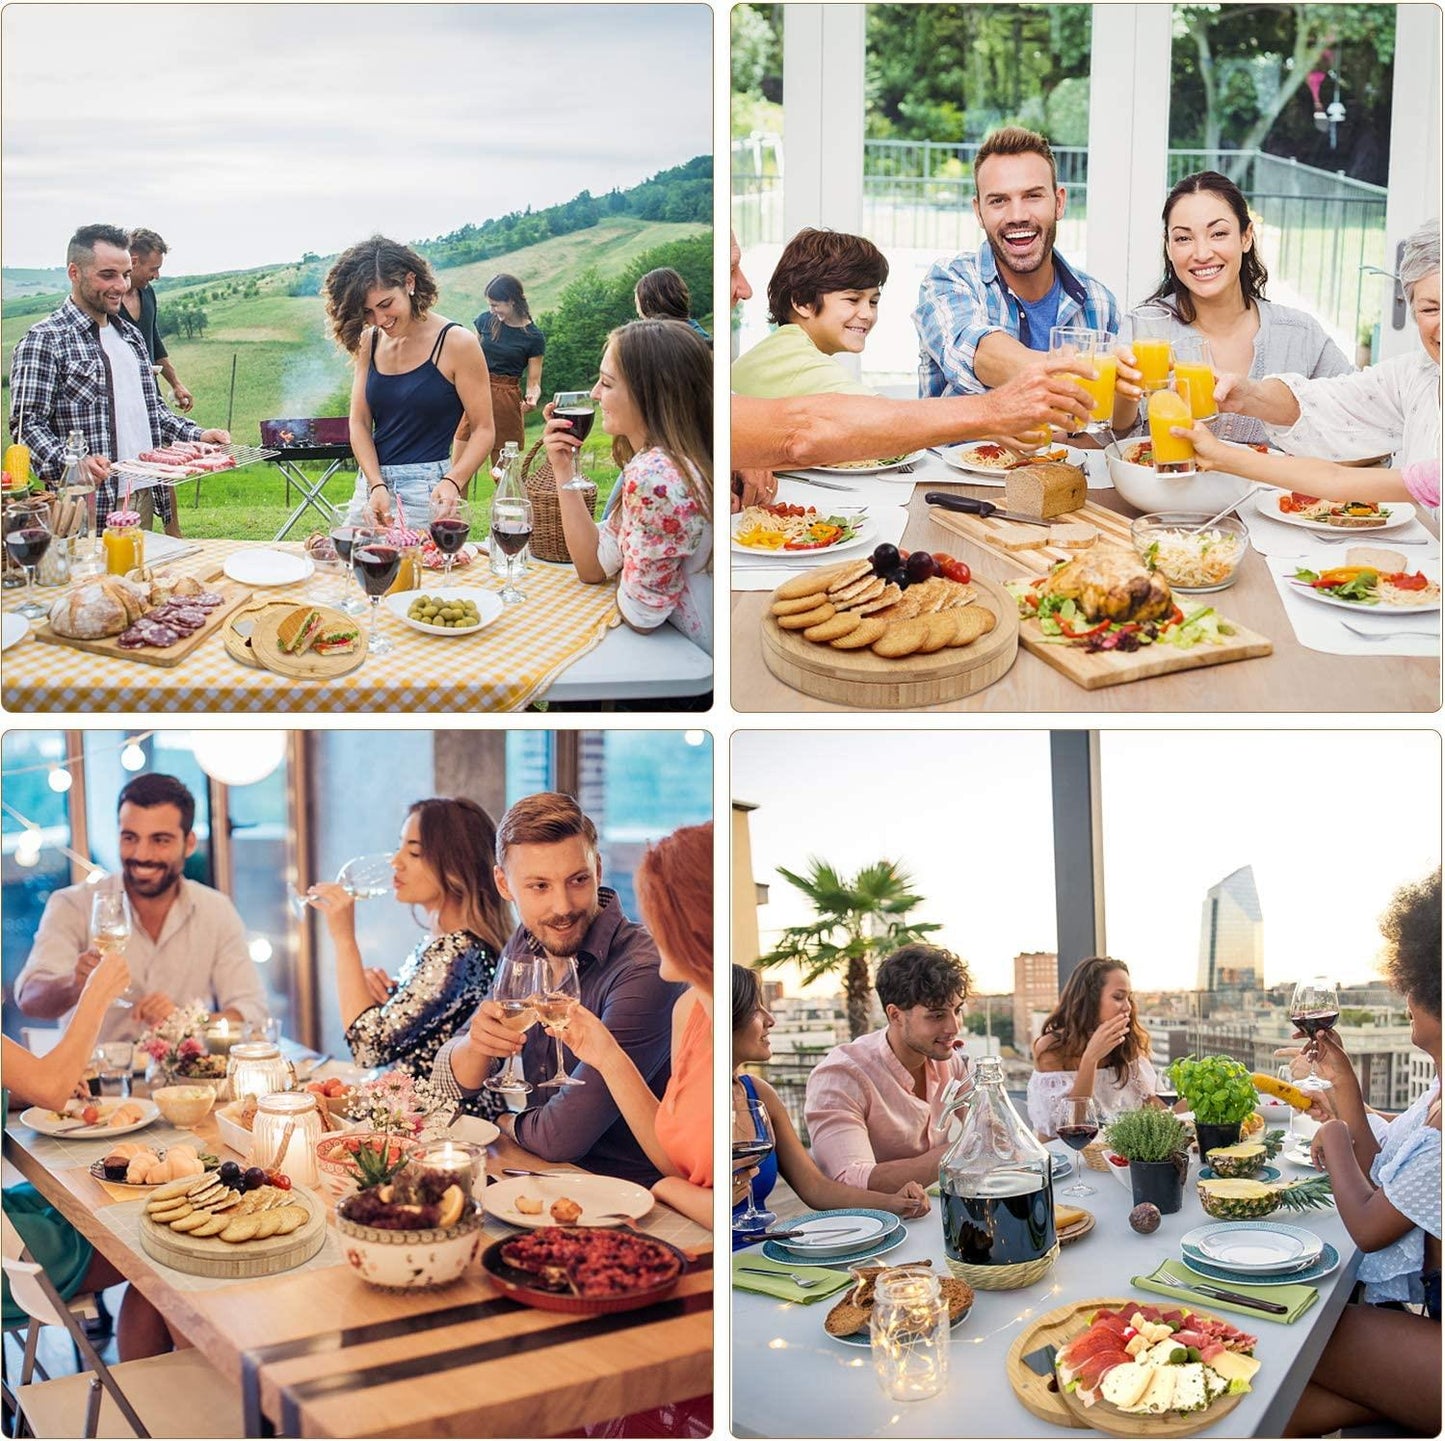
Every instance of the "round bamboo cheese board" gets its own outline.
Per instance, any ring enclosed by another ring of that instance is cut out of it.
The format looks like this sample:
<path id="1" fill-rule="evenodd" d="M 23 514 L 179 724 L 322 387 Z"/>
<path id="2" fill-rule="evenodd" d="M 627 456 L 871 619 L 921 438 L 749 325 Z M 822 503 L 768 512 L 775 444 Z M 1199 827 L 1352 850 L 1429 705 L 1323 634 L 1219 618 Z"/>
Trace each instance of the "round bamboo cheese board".
<path id="1" fill-rule="evenodd" d="M 862 709 L 896 709 L 921 707 L 962 699 L 986 688 L 1007 674 L 1017 655 L 1019 632 L 1017 604 L 997 583 L 975 576 L 971 583 L 979 594 L 973 603 L 990 609 L 997 619 L 993 631 L 969 645 L 893 659 L 881 657 L 868 650 L 842 650 L 809 641 L 799 632 L 781 628 L 771 613 L 762 620 L 762 650 L 767 668 L 782 682 L 815 698 Z"/>
<path id="2" fill-rule="evenodd" d="M 349 673 L 360 665 L 367 653 L 367 630 L 363 625 L 331 607 L 316 606 L 324 625 L 343 624 L 355 627 L 359 635 L 354 649 L 345 653 L 320 655 L 308 650 L 299 655 L 289 654 L 281 649 L 277 636 L 278 629 L 289 613 L 300 607 L 291 605 L 286 607 L 270 606 L 256 616 L 256 623 L 251 635 L 251 649 L 256 660 L 267 670 L 294 678 L 307 679 L 328 679 Z"/>
<path id="3" fill-rule="evenodd" d="M 274 611 L 276 623 L 303 602 L 269 599 L 234 612 L 221 631 L 224 648 L 231 657 L 239 663 L 250 668 L 265 669 L 255 655 L 250 642 L 258 621 L 269 611 Z"/>
<path id="4" fill-rule="evenodd" d="M 177 1270 L 201 1276 L 223 1279 L 252 1279 L 277 1273 L 299 1266 L 320 1250 L 325 1241 L 327 1225 L 325 1208 L 317 1197 L 300 1187 L 295 1187 L 287 1194 L 287 1202 L 304 1205 L 309 1213 L 305 1222 L 292 1233 L 228 1244 L 214 1237 L 198 1238 L 156 1222 L 143 1212 L 138 1225 L 142 1248 L 153 1258 Z"/>

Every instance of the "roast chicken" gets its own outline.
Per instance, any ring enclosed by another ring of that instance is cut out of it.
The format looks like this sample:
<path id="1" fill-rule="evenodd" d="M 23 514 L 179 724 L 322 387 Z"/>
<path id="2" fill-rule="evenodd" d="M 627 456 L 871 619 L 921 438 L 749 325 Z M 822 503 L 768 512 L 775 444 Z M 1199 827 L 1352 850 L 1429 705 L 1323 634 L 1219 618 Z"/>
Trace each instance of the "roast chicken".
<path id="1" fill-rule="evenodd" d="M 1049 577 L 1044 593 L 1072 599 L 1092 624 L 1106 620 L 1118 623 L 1151 621 L 1168 616 L 1173 604 L 1172 592 L 1163 577 L 1149 572 L 1135 555 L 1118 547 L 1098 546 L 1056 569 Z"/>

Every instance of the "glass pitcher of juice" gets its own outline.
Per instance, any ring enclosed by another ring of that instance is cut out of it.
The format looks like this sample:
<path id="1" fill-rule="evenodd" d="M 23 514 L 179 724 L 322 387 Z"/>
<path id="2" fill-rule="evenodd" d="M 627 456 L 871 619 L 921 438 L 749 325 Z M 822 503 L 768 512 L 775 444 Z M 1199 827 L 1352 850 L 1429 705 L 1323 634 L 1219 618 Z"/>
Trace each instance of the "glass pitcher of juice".
<path id="1" fill-rule="evenodd" d="M 1192 416 L 1197 420 L 1212 417 L 1218 412 L 1214 397 L 1215 375 L 1208 340 L 1187 337 L 1175 344 L 1174 373 L 1176 384 L 1183 388 L 1189 402 Z"/>
<path id="2" fill-rule="evenodd" d="M 1171 466 L 1192 467 L 1194 462 L 1194 446 L 1189 439 L 1176 437 L 1170 433 L 1170 426 L 1190 427 L 1193 421 L 1189 402 L 1178 389 L 1160 389 L 1148 395 L 1148 419 L 1155 466 L 1159 469 Z"/>
<path id="3" fill-rule="evenodd" d="M 144 564 L 144 533 L 140 526 L 141 518 L 139 512 L 118 510 L 108 514 L 102 538 L 108 574 L 122 576 Z"/>
<path id="4" fill-rule="evenodd" d="M 424 573 L 421 559 L 422 549 L 425 538 L 421 533 L 403 525 L 393 525 L 387 533 L 388 542 L 399 547 L 403 553 L 396 579 L 387 592 L 387 595 L 422 589 Z"/>

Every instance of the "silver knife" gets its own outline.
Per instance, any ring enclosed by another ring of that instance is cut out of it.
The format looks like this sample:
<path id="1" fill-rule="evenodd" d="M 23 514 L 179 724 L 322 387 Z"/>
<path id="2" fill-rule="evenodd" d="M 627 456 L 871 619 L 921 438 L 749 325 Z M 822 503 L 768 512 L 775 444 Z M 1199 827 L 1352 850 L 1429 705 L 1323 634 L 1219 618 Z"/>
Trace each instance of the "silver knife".
<path id="1" fill-rule="evenodd" d="M 925 493 L 924 499 L 928 504 L 984 518 L 999 518 L 1048 528 L 1054 523 L 1049 520 L 1005 510 L 991 502 L 974 498 L 934 491 Z"/>
<path id="2" fill-rule="evenodd" d="M 782 477 L 797 482 L 821 488 L 845 492 L 858 493 L 858 488 L 794 473 L 780 473 Z"/>

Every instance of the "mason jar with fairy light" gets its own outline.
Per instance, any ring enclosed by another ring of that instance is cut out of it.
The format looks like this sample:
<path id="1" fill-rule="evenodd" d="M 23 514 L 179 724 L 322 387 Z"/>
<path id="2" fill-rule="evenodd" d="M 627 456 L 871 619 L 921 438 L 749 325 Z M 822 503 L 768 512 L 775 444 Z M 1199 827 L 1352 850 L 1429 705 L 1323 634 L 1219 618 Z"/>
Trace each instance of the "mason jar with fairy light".
<path id="1" fill-rule="evenodd" d="M 316 1161 L 316 1147 L 322 1136 L 322 1125 L 315 1096 L 308 1092 L 290 1092 L 282 1091 L 260 1097 L 253 1125 L 249 1164 L 268 1170 L 283 1172 L 294 1183 L 314 1187 L 319 1179 Z"/>
<path id="2" fill-rule="evenodd" d="M 290 1089 L 294 1081 L 294 1066 L 282 1057 L 279 1048 L 271 1042 L 238 1042 L 230 1047 L 226 1073 L 232 1096 L 240 1100 L 249 1095 L 259 1098 Z"/>

